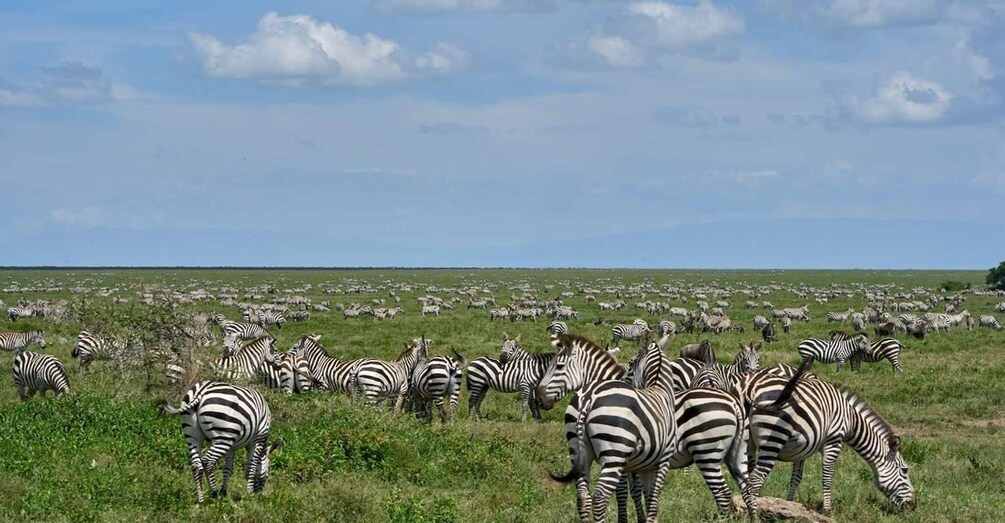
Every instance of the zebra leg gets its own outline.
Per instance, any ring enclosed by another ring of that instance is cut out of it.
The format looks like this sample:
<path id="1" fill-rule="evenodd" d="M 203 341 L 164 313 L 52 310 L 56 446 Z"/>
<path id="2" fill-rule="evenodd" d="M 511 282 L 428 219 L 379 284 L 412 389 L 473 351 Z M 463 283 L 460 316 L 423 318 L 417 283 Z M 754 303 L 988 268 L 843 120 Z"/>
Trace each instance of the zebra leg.
<path id="1" fill-rule="evenodd" d="M 529 382 L 525 381 L 520 384 L 521 390 L 521 404 L 522 410 L 521 421 L 525 422 L 527 418 L 527 412 L 530 408 L 531 387 Z"/>
<path id="2" fill-rule="evenodd" d="M 823 512 L 827 513 L 831 512 L 832 504 L 831 494 L 835 465 L 841 449 L 842 441 L 838 440 L 827 443 L 823 450 L 823 464 L 822 478 Z"/>
<path id="3" fill-rule="evenodd" d="M 638 475 L 634 473 L 629 476 L 630 482 L 630 492 L 635 509 L 636 517 L 638 523 L 644 523 L 646 519 L 646 508 L 644 502 L 642 488 L 642 483 Z"/>
<path id="4" fill-rule="evenodd" d="M 842 371 L 845 365 L 846 360 L 842 358 L 837 360 L 837 371 L 840 372 Z"/>
<path id="5" fill-rule="evenodd" d="M 627 523 L 628 519 L 627 508 L 629 489 L 629 474 L 623 475 L 618 483 L 616 490 L 616 497 L 618 520 L 617 518 L 618 523 Z"/>
<path id="6" fill-rule="evenodd" d="M 804 465 L 804 460 L 793 462 L 793 466 L 788 493 L 786 499 L 790 501 L 795 500 L 800 483 L 802 478 Z"/>
<path id="7" fill-rule="evenodd" d="M 189 443 L 189 450 L 190 462 L 195 484 L 197 503 L 203 503 L 204 499 L 204 495 L 202 487 L 202 480 L 204 473 L 198 444 L 193 444 Z"/>
<path id="8" fill-rule="evenodd" d="M 25 393 L 25 388 L 23 384 L 19 383 L 17 383 L 17 394 L 21 401 L 26 401 L 30 396 Z"/>
<path id="9" fill-rule="evenodd" d="M 217 487 L 215 472 L 216 465 L 220 458 L 227 454 L 231 446 L 231 442 L 220 440 L 212 443 L 202 460 L 205 475 L 210 488 L 210 496 L 213 498 L 217 497 L 219 493 Z"/>
<path id="10" fill-rule="evenodd" d="M 434 398 L 434 402 L 439 412 L 442 424 L 446 424 L 448 420 L 448 416 L 447 411 L 445 407 L 443 399 L 440 397 Z M 429 416 L 431 421 L 431 410 Z"/>
<path id="11" fill-rule="evenodd" d="M 893 370 L 895 374 L 899 373 L 903 370 L 897 354 L 891 354 L 890 359 Z"/>
<path id="12" fill-rule="evenodd" d="M 703 460 L 696 457 L 695 462 L 707 486 L 711 492 L 719 510 L 720 514 L 727 514 L 731 498 L 731 492 L 726 481 L 722 473 L 720 461 L 711 459 Z"/>
<path id="13" fill-rule="evenodd" d="M 606 514 L 611 495 L 617 487 L 623 472 L 623 463 L 607 463 L 602 465 L 599 477 L 595 488 L 592 495 L 592 504 L 593 518 L 596 523 L 601 523 L 606 521 Z"/>
<path id="14" fill-rule="evenodd" d="M 777 458 L 778 449 L 767 449 L 761 448 L 755 465 L 750 472 L 748 481 L 743 493 L 744 502 L 747 504 L 752 521 L 757 519 L 757 499 L 763 486 L 765 479 L 772 469 Z"/>
<path id="15" fill-rule="evenodd" d="M 591 520 L 592 510 L 592 499 L 589 492 L 589 475 L 588 475 L 577 478 L 577 509 L 581 523 L 587 523 Z"/>
<path id="16" fill-rule="evenodd" d="M 483 389 L 478 390 L 471 390 L 469 397 L 469 408 L 468 417 L 475 416 L 476 421 L 481 421 L 481 416 L 480 407 L 486 391 Z"/>
<path id="17" fill-rule="evenodd" d="M 229 480 L 233 472 L 233 465 L 235 457 L 235 452 L 233 449 L 226 454 L 221 489 L 219 493 L 220 497 L 227 497 L 227 489 Z M 249 461 L 251 457 L 249 452 Z"/>
<path id="18" fill-rule="evenodd" d="M 647 499 L 647 510 L 646 519 L 647 523 L 657 523 L 657 515 L 661 493 L 666 476 L 669 469 L 669 461 L 663 461 L 658 466 L 656 471 L 640 474 L 643 480 Z"/>

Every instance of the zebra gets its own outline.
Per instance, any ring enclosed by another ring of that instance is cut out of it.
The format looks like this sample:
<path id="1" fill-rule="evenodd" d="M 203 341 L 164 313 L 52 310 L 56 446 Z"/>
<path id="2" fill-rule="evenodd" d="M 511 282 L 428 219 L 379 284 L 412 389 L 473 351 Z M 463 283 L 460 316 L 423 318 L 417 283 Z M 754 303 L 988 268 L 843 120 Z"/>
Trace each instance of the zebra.
<path id="1" fill-rule="evenodd" d="M 504 319 L 510 317 L 510 312 L 508 308 L 496 308 L 490 310 L 490 321 L 494 321 L 498 318 L 502 318 Z"/>
<path id="2" fill-rule="evenodd" d="M 889 424 L 853 392 L 817 379 L 801 379 L 801 375 L 813 361 L 808 358 L 792 378 L 783 378 L 768 374 L 751 383 L 744 396 L 744 402 L 750 412 L 750 444 L 757 452 L 756 465 L 752 468 L 743 497 L 752 514 L 756 517 L 757 499 L 766 477 L 778 460 L 793 462 L 793 469 L 787 499 L 794 500 L 801 478 L 805 459 L 818 452 L 823 454 L 823 512 L 830 512 L 832 507 L 831 491 L 835 464 L 843 443 L 847 442 L 873 469 L 876 487 L 898 508 L 916 508 L 917 502 L 915 491 L 909 479 L 907 464 L 900 452 L 901 440 Z"/>
<path id="3" fill-rule="evenodd" d="M 430 305 L 426 306 L 422 306 L 421 311 L 421 315 L 424 316 L 431 314 L 438 316 L 440 315 L 440 306 L 436 305 Z"/>
<path id="4" fill-rule="evenodd" d="M 217 360 L 213 366 L 215 373 L 219 376 L 231 380 L 245 379 L 249 380 L 257 376 L 267 364 L 272 364 L 276 358 L 275 341 L 273 337 L 267 335 L 244 344 L 232 355 L 224 356 Z"/>
<path id="5" fill-rule="evenodd" d="M 780 318 L 780 324 L 782 327 L 784 333 L 789 333 L 791 328 L 792 319 L 786 316 Z"/>
<path id="6" fill-rule="evenodd" d="M 31 330 L 23 332 L 0 332 L 0 349 L 7 351 L 21 351 L 26 350 L 29 345 L 33 343 L 37 343 L 40 349 L 44 349 L 47 345 L 42 330 Z"/>
<path id="7" fill-rule="evenodd" d="M 899 358 L 902 347 L 901 343 L 893 337 L 884 337 L 880 339 L 870 343 L 868 349 L 864 350 L 857 350 L 853 352 L 850 358 L 851 368 L 856 371 L 859 367 L 861 362 L 877 362 L 885 360 L 889 360 L 895 373 L 899 373 L 903 370 Z M 831 331 L 830 338 L 834 340 L 848 339 L 855 336 L 842 331 Z"/>
<path id="8" fill-rule="evenodd" d="M 770 323 L 770 322 L 765 316 L 761 315 L 756 315 L 753 320 L 753 328 L 756 330 L 760 330 Z"/>
<path id="9" fill-rule="evenodd" d="M 245 340 L 251 340 L 263 337 L 268 335 L 266 329 L 260 325 L 254 323 L 233 321 L 226 318 L 221 314 L 215 313 L 209 317 L 210 321 L 217 324 L 221 329 L 225 338 Z"/>
<path id="10" fill-rule="evenodd" d="M 19 350 L 14 358 L 13 363 L 13 369 L 14 381 L 19 398 L 24 402 L 38 392 L 44 397 L 46 390 L 53 390 L 57 397 L 70 392 L 69 382 L 63 365 L 54 356 L 23 350 Z"/>
<path id="11" fill-rule="evenodd" d="M 923 317 L 924 320 L 928 321 L 931 328 L 937 331 L 944 330 L 948 331 L 952 327 L 957 326 L 971 316 L 969 310 L 964 310 L 956 314 L 948 314 L 944 313 L 940 314 L 930 313 L 926 313 Z"/>
<path id="12" fill-rule="evenodd" d="M 838 322 L 843 323 L 848 320 L 850 315 L 854 312 L 854 308 L 849 308 L 842 312 L 827 312 L 827 319 L 828 323 L 833 322 Z"/>
<path id="13" fill-rule="evenodd" d="M 773 324 L 769 322 L 761 330 L 762 339 L 767 343 L 776 341 L 776 336 Z"/>
<path id="14" fill-rule="evenodd" d="M 553 338 L 552 343 L 559 349 L 539 381 L 534 392 L 538 406 L 549 411 L 562 397 L 571 392 L 575 392 L 604 380 L 618 380 L 623 378 L 627 369 L 619 363 L 615 355 L 584 337 L 572 334 L 564 334 Z"/>
<path id="15" fill-rule="evenodd" d="M 858 332 L 861 332 L 865 330 L 866 322 L 866 318 L 864 314 L 855 312 L 851 316 L 851 321 L 853 329 Z"/>
<path id="16" fill-rule="evenodd" d="M 308 321 L 310 318 L 310 312 L 306 310 L 300 310 L 291 312 L 285 315 L 286 319 L 293 322 L 299 322 Z"/>
<path id="17" fill-rule="evenodd" d="M 1002 330 L 1002 326 L 996 318 L 992 315 L 981 315 L 979 319 L 979 325 L 983 327 L 993 327 L 998 330 Z"/>
<path id="18" fill-rule="evenodd" d="M 633 341 L 637 341 L 641 340 L 643 335 L 651 330 L 646 320 L 637 319 L 631 324 L 621 324 L 615 325 L 612 329 L 612 337 L 611 346 L 617 346 L 620 340 Z"/>
<path id="19" fill-rule="evenodd" d="M 321 336 L 317 334 L 308 334 L 301 337 L 290 351 L 307 360 L 313 382 L 332 392 L 353 395 L 355 389 L 353 378 L 357 366 L 366 359 L 346 360 L 330 357 L 320 343 Z"/>
<path id="20" fill-rule="evenodd" d="M 855 352 L 865 353 L 869 351 L 869 340 L 864 333 L 850 335 L 845 339 L 839 339 L 823 340 L 815 338 L 807 339 L 800 343 L 797 350 L 803 360 L 811 359 L 826 363 L 832 363 L 837 362 L 839 371 L 843 370 L 846 361 L 850 359 Z"/>
<path id="21" fill-rule="evenodd" d="M 657 327 L 657 331 L 660 336 L 664 336 L 668 334 L 672 335 L 676 333 L 677 328 L 674 322 L 667 320 L 663 320 L 659 322 Z"/>
<path id="22" fill-rule="evenodd" d="M 258 315 L 258 319 L 257 323 L 264 328 L 274 325 L 278 328 L 282 328 L 286 321 L 285 315 L 281 312 L 260 312 Z"/>
<path id="23" fill-rule="evenodd" d="M 660 493 L 674 453 L 677 449 L 677 425 L 675 413 L 675 397 L 669 371 L 669 362 L 662 349 L 669 341 L 668 335 L 658 341 L 650 343 L 633 358 L 632 384 L 617 379 L 601 381 L 577 394 L 577 405 L 570 404 L 566 411 L 566 434 L 572 467 L 564 476 L 551 475 L 557 482 L 577 482 L 577 507 L 581 520 L 586 521 L 592 513 L 594 520 L 603 522 L 611 494 L 617 489 L 619 502 L 627 492 L 627 474 L 640 478 L 644 488 L 646 521 L 656 523 Z M 599 461 L 601 471 L 593 494 L 589 494 L 590 472 L 593 461 Z M 636 489 L 633 495 L 637 503 L 643 500 Z M 637 513 L 642 514 L 641 504 L 636 504 Z"/>
<path id="24" fill-rule="evenodd" d="M 306 360 L 291 349 L 291 350 L 276 356 L 273 361 L 268 361 L 261 367 L 258 377 L 268 388 L 281 390 L 284 394 L 291 395 L 295 393 L 300 394 L 309 392 L 312 388 L 313 381 L 310 366 Z"/>
<path id="25" fill-rule="evenodd" d="M 520 346 L 520 336 L 511 339 L 504 334 L 503 345 L 498 359 L 484 357 L 475 359 L 468 365 L 467 388 L 469 392 L 469 416 L 473 414 L 479 421 L 481 417 L 480 406 L 489 388 L 504 393 L 520 392 L 521 408 L 521 420 L 525 422 L 528 409 L 534 419 L 540 419 L 540 413 L 534 397 L 534 390 L 543 374 L 554 358 L 554 353 L 530 354 Z"/>
<path id="26" fill-rule="evenodd" d="M 353 397 L 356 402 L 365 395 L 368 401 L 373 403 L 381 399 L 393 399 L 393 413 L 399 413 L 408 393 L 412 373 L 417 364 L 427 359 L 428 345 L 424 338 L 418 343 L 405 343 L 403 351 L 391 362 L 374 359 L 366 359 L 358 364 L 353 377 L 354 389 Z"/>
<path id="27" fill-rule="evenodd" d="M 81 369 L 86 370 L 91 362 L 100 359 L 107 359 L 111 356 L 110 351 L 110 344 L 104 339 L 93 334 L 83 329 L 77 336 L 77 343 L 71 353 L 71 357 L 79 359 Z"/>
<path id="28" fill-rule="evenodd" d="M 9 321 L 15 322 L 19 319 L 37 317 L 42 316 L 41 311 L 32 308 L 16 307 L 12 307 L 7 309 Z"/>
<path id="29" fill-rule="evenodd" d="M 731 365 L 724 365 L 713 362 L 700 370 L 691 383 L 691 387 L 702 387 L 723 390 L 728 390 L 745 374 L 758 368 L 759 362 L 761 342 L 751 345 L 741 344 L 740 349 Z"/>
<path id="30" fill-rule="evenodd" d="M 413 404 L 419 412 L 430 417 L 427 408 L 431 400 L 436 406 L 440 415 L 441 423 L 446 423 L 455 417 L 460 390 L 465 359 L 454 350 L 454 357 L 437 356 L 416 365 L 411 378 L 411 392 Z"/>
<path id="31" fill-rule="evenodd" d="M 567 333 L 569 329 L 567 325 L 564 321 L 560 321 L 556 320 L 551 322 L 547 328 L 546 331 L 552 335 L 556 335 Z"/>
<path id="32" fill-rule="evenodd" d="M 201 381 L 186 392 L 179 407 L 175 408 L 166 403 L 161 405 L 161 412 L 180 416 L 185 440 L 189 448 L 189 456 L 195 482 L 197 504 L 204 501 L 202 478 L 206 478 L 211 497 L 226 496 L 228 480 L 233 471 L 233 463 L 236 449 L 248 448 L 248 457 L 245 469 L 245 477 L 248 490 L 252 493 L 263 493 L 269 474 L 269 456 L 283 445 L 278 439 L 269 446 L 268 440 L 271 423 L 271 412 L 262 395 L 252 389 L 215 381 Z M 217 489 L 215 470 L 218 461 L 225 457 L 222 487 Z M 201 447 L 208 441 L 209 449 L 203 454 Z"/>

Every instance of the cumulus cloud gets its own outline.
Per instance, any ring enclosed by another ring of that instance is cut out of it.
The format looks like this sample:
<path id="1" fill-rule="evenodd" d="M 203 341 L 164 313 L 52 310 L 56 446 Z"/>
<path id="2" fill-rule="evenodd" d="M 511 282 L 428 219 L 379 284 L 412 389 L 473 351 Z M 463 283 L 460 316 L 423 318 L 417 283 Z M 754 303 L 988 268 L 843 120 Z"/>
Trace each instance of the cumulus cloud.
<path id="1" fill-rule="evenodd" d="M 744 21 L 741 15 L 727 7 L 718 7 L 708 0 L 701 0 L 698 4 L 693 6 L 674 4 L 657 1 L 638 2 L 630 5 L 627 10 L 628 13 L 650 23 L 654 45 L 667 50 L 677 51 L 706 46 L 744 31 Z"/>
<path id="2" fill-rule="evenodd" d="M 854 98 L 847 99 L 847 106 L 856 119 L 866 123 L 885 124 L 921 124 L 934 122 L 942 118 L 950 107 L 953 95 L 939 84 L 935 82 L 915 77 L 905 71 L 898 71 L 889 77 L 879 88 L 873 97 L 865 100 Z"/>
<path id="3" fill-rule="evenodd" d="M 463 68 L 467 61 L 467 54 L 453 45 L 440 44 L 425 52 L 415 53 L 405 50 L 397 43 L 369 33 L 359 37 L 327 22 L 322 22 L 305 15 L 282 16 L 269 12 L 259 21 L 256 32 L 243 43 L 228 45 L 211 36 L 195 33 L 189 37 L 202 62 L 203 74 L 213 78 L 253 79 L 296 85 L 315 83 L 322 85 L 364 87 L 398 82 L 414 78 L 452 74 Z"/>
<path id="4" fill-rule="evenodd" d="M 811 22 L 836 28 L 862 29 L 933 24 L 954 12 L 948 2 L 939 2 L 935 0 L 760 0 L 759 5 L 764 9 L 790 19 Z"/>
<path id="5" fill-rule="evenodd" d="M 64 61 L 54 65 L 41 68 L 41 77 L 33 83 L 0 85 L 0 106 L 13 107 L 41 107 L 65 104 L 98 104 L 144 97 L 143 95 L 120 83 L 114 82 L 105 74 L 101 68 L 74 61 Z"/>
<path id="6" fill-rule="evenodd" d="M 555 9 L 555 0 L 371 0 L 371 8 L 381 14 L 425 14 L 459 12 L 533 12 L 550 11 Z"/>

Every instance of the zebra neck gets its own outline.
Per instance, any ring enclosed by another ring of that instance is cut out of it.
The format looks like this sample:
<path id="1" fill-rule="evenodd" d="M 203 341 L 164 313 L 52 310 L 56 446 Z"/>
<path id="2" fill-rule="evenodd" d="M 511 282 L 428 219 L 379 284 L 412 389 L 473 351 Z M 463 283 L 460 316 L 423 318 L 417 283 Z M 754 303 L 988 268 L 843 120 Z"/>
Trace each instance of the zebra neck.
<path id="1" fill-rule="evenodd" d="M 889 425 L 874 411 L 858 397 L 845 392 L 845 396 L 850 400 L 851 406 L 849 432 L 846 436 L 845 440 L 864 460 L 874 466 L 885 458 L 888 451 L 888 440 L 893 432 Z"/>

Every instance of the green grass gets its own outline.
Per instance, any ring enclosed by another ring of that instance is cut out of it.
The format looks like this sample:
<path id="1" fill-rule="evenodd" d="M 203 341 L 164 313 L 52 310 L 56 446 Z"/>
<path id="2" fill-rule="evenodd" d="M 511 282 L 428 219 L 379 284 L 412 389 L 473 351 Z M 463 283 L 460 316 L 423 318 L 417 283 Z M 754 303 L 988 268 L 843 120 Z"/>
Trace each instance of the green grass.
<path id="1" fill-rule="evenodd" d="M 196 506 L 186 450 L 177 418 L 157 416 L 155 406 L 161 398 L 177 402 L 180 395 L 155 381 L 154 387 L 137 377 L 124 382 L 100 361 L 83 374 L 69 355 L 79 324 L 32 320 L 8 328 L 43 327 L 52 353 L 66 364 L 74 395 L 19 402 L 9 378 L 0 391 L 0 519 L 22 521 L 224 520 L 231 521 L 475 521 L 526 522 L 575 520 L 574 489 L 550 482 L 548 471 L 566 471 L 568 464 L 560 421 L 565 403 L 545 413 L 544 421 L 521 423 L 517 396 L 490 393 L 482 407 L 489 420 L 479 423 L 467 419 L 466 390 L 462 395 L 458 422 L 446 427 L 351 404 L 347 398 L 322 393 L 293 397 L 267 392 L 273 415 L 273 434 L 286 442 L 275 456 L 266 496 L 248 496 L 239 476 L 231 488 L 233 498 Z M 859 392 L 901 433 L 920 505 L 913 513 L 888 514 L 867 465 L 846 447 L 839 460 L 834 491 L 834 517 L 843 521 L 999 521 L 1005 499 L 1005 332 L 957 330 L 921 341 L 905 338 L 904 375 L 894 376 L 887 363 L 866 364 L 861 371 L 837 373 L 833 365 L 818 365 L 813 371 Z M 511 284 L 526 280 L 545 297 L 562 291 L 564 282 L 631 283 L 648 279 L 654 282 L 788 284 L 894 283 L 907 289 L 954 280 L 981 286 L 984 275 L 981 271 L 790 271 L 398 270 L 378 269 L 354 271 L 289 270 L 285 271 L 151 270 L 0 271 L 0 287 L 50 280 L 66 289 L 86 279 L 89 287 L 128 287 L 122 295 L 133 297 L 135 285 L 247 286 L 271 281 L 281 289 L 311 283 L 313 301 L 366 301 L 387 295 L 322 296 L 319 284 L 354 278 L 379 286 L 384 280 L 419 282 L 414 292 L 400 296 L 406 312 L 393 321 L 345 320 L 335 312 L 275 331 L 280 349 L 289 348 L 302 333 L 318 332 L 331 355 L 393 357 L 407 340 L 423 334 L 434 339 L 433 354 L 445 354 L 452 346 L 469 358 L 498 353 L 503 333 L 520 336 L 530 350 L 547 350 L 546 322 L 489 323 L 487 311 L 467 311 L 462 304 L 440 317 L 421 318 L 415 298 L 430 284 L 451 287 L 494 281 L 499 304 L 507 303 Z M 703 521 L 717 519 L 712 498 L 696 471 L 670 473 L 662 501 L 661 521 Z M 827 334 L 826 311 L 863 306 L 862 298 L 834 300 L 824 307 L 809 301 L 813 322 L 794 325 L 793 332 L 763 349 L 762 365 L 797 361 L 795 347 L 802 338 Z M 602 343 L 610 339 L 610 324 L 642 315 L 631 309 L 603 315 L 579 296 L 565 301 L 583 313 L 574 330 Z M 808 463 L 799 499 L 812 508 L 820 507 L 820 461 L 817 457 Z M 711 336 L 721 360 L 732 356 L 740 342 L 757 338 L 750 332 Z M 781 463 L 768 478 L 765 495 L 784 496 L 791 466 Z M 744 296 L 733 296 L 730 317 L 748 327 L 755 311 L 743 309 Z M 766 297 L 777 307 L 802 305 L 808 301 L 783 291 Z M 963 305 L 976 315 L 992 311 L 992 300 L 972 297 Z M 0 295 L 9 306 L 19 298 L 71 298 L 65 293 Z M 235 317 L 235 310 L 213 305 L 194 305 L 195 310 L 217 309 Z M 673 347 L 699 340 L 698 335 L 679 335 Z M 0 363 L 9 369 L 11 354 L 1 353 Z M 541 285 L 557 285 L 546 293 Z M 607 324 L 592 325 L 601 316 Z"/>

